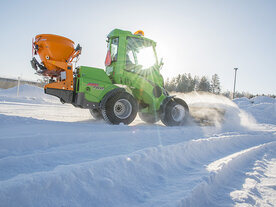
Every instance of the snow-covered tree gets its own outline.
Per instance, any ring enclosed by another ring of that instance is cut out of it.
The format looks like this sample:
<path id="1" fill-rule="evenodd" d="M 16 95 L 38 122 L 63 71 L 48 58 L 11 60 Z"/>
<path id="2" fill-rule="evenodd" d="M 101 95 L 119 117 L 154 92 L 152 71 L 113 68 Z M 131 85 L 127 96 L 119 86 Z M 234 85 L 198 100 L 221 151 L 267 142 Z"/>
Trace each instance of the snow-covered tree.
<path id="1" fill-rule="evenodd" d="M 206 76 L 203 76 L 200 80 L 199 85 L 198 83 L 197 90 L 199 91 L 203 91 L 210 92 L 211 90 L 210 83 Z"/>
<path id="2" fill-rule="evenodd" d="M 216 74 L 215 73 L 212 77 L 211 82 L 211 92 L 215 94 L 220 94 L 221 90 L 219 76 Z"/>

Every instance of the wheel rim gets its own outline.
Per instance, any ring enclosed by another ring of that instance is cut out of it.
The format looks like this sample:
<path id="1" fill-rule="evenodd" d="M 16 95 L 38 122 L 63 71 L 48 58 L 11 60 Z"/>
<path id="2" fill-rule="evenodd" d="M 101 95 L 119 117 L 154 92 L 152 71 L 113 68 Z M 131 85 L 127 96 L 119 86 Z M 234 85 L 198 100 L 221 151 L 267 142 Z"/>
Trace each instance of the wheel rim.
<path id="1" fill-rule="evenodd" d="M 114 113 L 117 117 L 121 119 L 125 119 L 129 117 L 132 111 L 132 106 L 130 102 L 128 100 L 124 99 L 121 99 L 117 101 L 114 105 Z"/>
<path id="2" fill-rule="evenodd" d="M 179 122 L 183 121 L 185 117 L 185 109 L 182 105 L 178 104 L 176 105 L 172 108 L 172 112 L 171 114 L 174 121 Z"/>

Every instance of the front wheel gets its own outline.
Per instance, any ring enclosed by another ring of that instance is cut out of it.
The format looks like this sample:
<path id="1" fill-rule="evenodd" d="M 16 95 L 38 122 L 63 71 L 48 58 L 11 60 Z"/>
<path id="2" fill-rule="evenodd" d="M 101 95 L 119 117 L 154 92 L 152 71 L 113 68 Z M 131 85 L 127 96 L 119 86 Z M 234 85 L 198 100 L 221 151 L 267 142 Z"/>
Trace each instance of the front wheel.
<path id="1" fill-rule="evenodd" d="M 181 99 L 176 98 L 174 99 L 173 99 L 167 103 L 163 112 L 163 115 L 161 116 L 161 120 L 164 125 L 169 126 L 177 126 L 184 125 L 188 118 L 189 114 L 189 109 L 186 103 L 186 102 Z"/>
<path id="2" fill-rule="evenodd" d="M 133 96 L 130 94 L 126 92 L 119 92 L 121 93 L 116 93 L 109 98 L 104 105 L 102 109 L 102 115 L 105 121 L 111 124 L 113 124 L 117 125 L 121 123 L 128 125 L 129 124 L 135 119 L 137 114 L 138 108 L 137 103 Z"/>

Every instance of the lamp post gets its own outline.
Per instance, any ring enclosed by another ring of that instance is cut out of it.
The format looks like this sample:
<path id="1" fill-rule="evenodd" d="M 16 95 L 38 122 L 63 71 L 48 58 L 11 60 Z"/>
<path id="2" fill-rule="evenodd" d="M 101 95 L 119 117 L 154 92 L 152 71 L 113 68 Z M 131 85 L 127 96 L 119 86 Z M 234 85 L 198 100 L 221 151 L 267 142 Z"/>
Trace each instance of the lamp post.
<path id="1" fill-rule="evenodd" d="M 20 82 L 20 77 L 19 75 L 18 80 L 17 93 L 17 98 L 19 96 L 19 92 Z"/>
<path id="2" fill-rule="evenodd" d="M 233 97 L 233 100 L 235 98 L 235 94 L 236 80 L 236 76 L 238 68 L 234 68 L 235 71 L 234 82 Z"/>

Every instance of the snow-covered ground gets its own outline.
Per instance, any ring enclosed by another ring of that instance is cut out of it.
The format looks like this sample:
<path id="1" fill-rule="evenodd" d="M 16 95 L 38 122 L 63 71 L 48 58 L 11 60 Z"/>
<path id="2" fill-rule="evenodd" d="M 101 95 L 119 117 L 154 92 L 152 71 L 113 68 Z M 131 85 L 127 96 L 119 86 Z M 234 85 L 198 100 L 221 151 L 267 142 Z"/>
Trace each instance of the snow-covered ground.
<path id="1" fill-rule="evenodd" d="M 0 206 L 108 206 L 159 206 L 276 206 L 276 99 L 265 97 L 257 97 L 253 99 L 242 98 L 231 101 L 225 98 L 206 94 L 191 94 L 179 95 L 187 101 L 190 106 L 212 106 L 223 108 L 225 112 L 224 123 L 215 123 L 215 126 L 201 126 L 191 123 L 182 127 L 166 127 L 159 123 L 152 125 L 145 124 L 138 118 L 129 126 L 112 126 L 100 121 L 96 121 L 91 118 L 88 110 L 75 108 L 67 103 L 63 105 L 54 97 L 43 94 L 43 89 L 31 86 L 25 85 L 20 87 L 20 94 L 17 98 L 17 89 L 15 88 L 0 91 Z"/>

